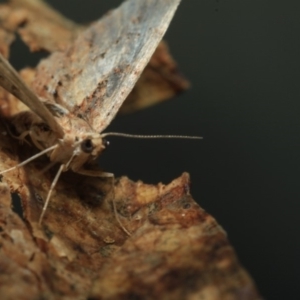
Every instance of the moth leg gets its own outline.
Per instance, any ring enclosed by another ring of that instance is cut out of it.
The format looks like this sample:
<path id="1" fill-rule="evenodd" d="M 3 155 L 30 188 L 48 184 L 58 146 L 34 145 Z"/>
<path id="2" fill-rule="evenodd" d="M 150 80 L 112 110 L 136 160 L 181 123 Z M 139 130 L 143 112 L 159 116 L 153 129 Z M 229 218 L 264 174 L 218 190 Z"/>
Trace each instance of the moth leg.
<path id="1" fill-rule="evenodd" d="M 44 149 L 43 145 L 35 138 L 34 134 L 30 134 L 31 139 L 33 144 L 34 144 L 36 148 L 42 150 L 40 149 Z M 29 133 L 31 133 L 30 131 Z"/>
<path id="2" fill-rule="evenodd" d="M 92 177 L 109 178 L 114 178 L 114 174 L 112 173 L 102 172 L 104 171 L 98 170 L 90 170 L 81 168 L 77 170 L 73 170 L 74 172 L 79 174 L 88 176 Z"/>
<path id="3" fill-rule="evenodd" d="M 118 215 L 118 214 L 115 201 L 115 195 L 114 184 L 115 178 L 113 173 L 110 173 L 104 172 L 100 170 L 91 170 L 83 169 L 84 168 L 76 170 L 76 173 L 80 173 L 79 174 L 93 177 L 108 178 L 112 178 L 113 194 L 112 200 L 113 208 L 115 216 L 116 219 L 123 231 L 129 236 L 131 236 L 131 234 L 125 227 L 122 223 Z"/>
<path id="4" fill-rule="evenodd" d="M 34 155 L 21 163 L 18 164 L 10 168 L 0 172 L 0 175 L 13 170 L 25 165 L 30 162 L 43 155 L 55 149 L 56 147 L 56 145 L 53 146 L 48 148 Z"/>
<path id="5" fill-rule="evenodd" d="M 11 137 L 20 141 L 20 143 L 23 143 L 24 141 L 29 145 L 31 146 L 31 144 L 25 139 L 27 135 L 30 135 L 30 131 L 27 131 L 29 130 L 23 132 L 23 133 L 18 136 L 12 133 L 12 132 L 7 123 L 2 120 L 2 122 L 4 125 L 8 133 Z"/>
<path id="6" fill-rule="evenodd" d="M 56 175 L 51 184 L 51 186 L 48 193 L 46 200 L 42 209 L 42 212 L 40 216 L 38 224 L 41 226 L 42 220 L 46 211 L 47 207 L 48 206 L 51 195 L 57 183 L 59 178 L 65 167 L 65 166 L 63 163 L 56 174 Z"/>
<path id="7" fill-rule="evenodd" d="M 25 142 L 24 141 L 30 145 L 30 143 L 25 139 L 27 135 L 30 135 L 30 131 L 26 131 L 24 132 L 18 136 L 13 136 L 13 138 L 15 138 L 21 141 L 21 142 Z"/>

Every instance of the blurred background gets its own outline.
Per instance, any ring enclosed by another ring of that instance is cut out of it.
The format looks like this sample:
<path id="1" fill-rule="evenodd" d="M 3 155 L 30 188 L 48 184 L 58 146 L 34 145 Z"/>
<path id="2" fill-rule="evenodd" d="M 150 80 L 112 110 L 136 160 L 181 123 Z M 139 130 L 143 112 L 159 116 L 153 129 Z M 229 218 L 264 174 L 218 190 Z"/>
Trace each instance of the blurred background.
<path id="1" fill-rule="evenodd" d="M 265 299 L 300 299 L 300 266 L 299 261 L 300 241 L 300 164 L 299 160 L 300 146 L 299 134 L 300 92 L 299 80 L 300 76 L 300 5 L 300 1 L 243 0 L 183 0 L 166 35 L 166 39 L 181 71 L 192 83 L 191 90 L 171 100 L 137 113 L 116 118 L 107 130 L 140 134 L 171 134 L 200 135 L 204 137 L 204 141 L 172 140 L 139 140 L 110 137 L 111 147 L 99 160 L 103 169 L 118 176 L 126 175 L 135 180 L 140 179 L 147 183 L 168 183 L 185 171 L 190 173 L 192 182 L 191 191 L 194 198 L 199 204 L 217 219 L 227 232 L 241 262 L 252 276 Z M 118 6 L 122 1 L 68 0 L 48 0 L 50 4 L 66 16 L 77 22 L 85 24 L 98 18 L 109 9 Z M 29 57 L 28 49 L 18 40 L 13 46 L 12 63 L 19 69 L 27 65 L 35 66 L 40 56 Z"/>

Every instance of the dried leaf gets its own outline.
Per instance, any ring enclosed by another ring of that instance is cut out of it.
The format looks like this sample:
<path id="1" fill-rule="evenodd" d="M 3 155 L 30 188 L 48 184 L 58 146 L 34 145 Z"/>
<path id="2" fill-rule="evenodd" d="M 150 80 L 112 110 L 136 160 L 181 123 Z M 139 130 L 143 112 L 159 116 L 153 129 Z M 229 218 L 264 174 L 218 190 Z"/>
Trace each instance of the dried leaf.
<path id="1" fill-rule="evenodd" d="M 25 43 L 29 46 L 31 51 L 45 50 L 51 52 L 59 50 L 64 50 L 70 43 L 82 28 L 82 27 L 67 19 L 49 6 L 44 1 L 36 0 L 10 0 L 9 4 L 0 6 L 0 14 L 1 26 L 10 32 L 17 31 Z"/>
<path id="2" fill-rule="evenodd" d="M 24 82 L 21 78 L 18 73 L 0 53 L 0 85 L 4 88 L 10 93 L 15 96 L 20 100 L 42 119 L 46 122 L 51 129 L 58 134 L 61 139 L 64 135 L 63 129 L 59 125 L 56 120 L 52 114 L 45 106 L 37 96 Z"/>
<path id="3" fill-rule="evenodd" d="M 8 58 L 9 54 L 9 49 L 11 44 L 14 40 L 14 36 L 13 34 L 6 31 L 1 28 L 0 29 L 0 53 L 2 53 L 5 58 Z"/>
<path id="4" fill-rule="evenodd" d="M 2 88 L 0 86 L 0 108 L 1 116 L 4 117 L 9 118 L 14 115 L 22 111 L 28 110 L 28 107 L 25 105 L 18 99 L 8 92 Z M 35 75 L 35 70 L 28 68 L 22 70 L 19 74 L 25 83 L 29 86 L 31 85 Z"/>
<path id="5" fill-rule="evenodd" d="M 57 184 L 41 229 L 36 223 L 56 170 L 41 172 L 49 162 L 45 156 L 22 168 L 6 173 L 0 184 L 0 293 L 2 299 L 127 299 L 132 298 L 151 299 L 155 298 L 164 299 L 261 299 L 252 280 L 240 264 L 223 230 L 212 217 L 196 204 L 189 193 L 189 176 L 185 173 L 179 178 L 167 185 L 160 184 L 156 186 L 132 181 L 125 177 L 113 181 L 96 178 L 89 178 L 70 172 L 65 173 Z M 32 148 L 10 137 L 5 127 L 0 123 L 0 170 L 6 169 L 29 157 L 36 151 Z M 12 211 L 9 191 L 20 193 L 24 214 L 24 221 Z M 11 96 L 0 90 L 0 104 L 8 116 L 21 109 L 18 103 L 12 104 L 8 100 Z M 23 73 L 23 80 L 30 84 L 35 76 L 35 70 L 26 69 Z M 130 237 L 125 234 L 116 218 L 113 202 L 116 204 L 118 218 L 131 233 Z M 161 69 L 160 73 L 165 74 L 164 63 L 155 64 L 155 59 L 152 68 Z M 164 54 L 159 54 L 157 60 L 163 60 Z M 21 3 L 41 3 L 32 0 Z M 7 50 L 10 42 L 7 38 Z"/>
<path id="6" fill-rule="evenodd" d="M 224 231 L 213 218 L 195 203 L 189 192 L 189 177 L 186 173 L 168 185 L 148 185 L 141 182 L 134 183 L 125 177 L 116 180 L 114 188 L 111 182 L 94 178 L 85 178 L 79 175 L 69 173 L 59 182 L 44 221 L 42 231 L 36 224 L 46 195 L 51 183 L 51 174 L 40 175 L 39 171 L 45 164 L 45 159 L 28 165 L 25 170 L 11 176 L 6 182 L 15 182 L 17 178 L 26 184 L 19 187 L 28 227 L 9 208 L 7 187 L 1 194 L 1 208 L 6 203 L 0 222 L 4 232 L 1 236 L 2 250 L 0 257 L 0 265 L 5 264 L 5 272 L 0 273 L 0 282 L 5 282 L 5 288 L 0 289 L 2 295 L 21 299 L 18 289 L 8 289 L 10 282 L 26 291 L 26 299 L 41 297 L 68 299 L 80 299 L 89 297 L 93 299 L 126 299 L 134 296 L 143 299 L 202 299 L 261 299 L 250 277 L 240 265 Z M 118 216 L 122 223 L 131 233 L 130 238 L 123 232 L 115 218 L 112 199 L 116 202 Z M 6 168 L 11 164 L 6 151 L 1 151 L 1 168 Z M 27 271 L 28 277 L 22 277 Z M 1 140 L 2 149 L 5 148 Z"/>
<path id="7" fill-rule="evenodd" d="M 46 297 L 53 296 L 53 292 L 50 290 L 49 285 L 54 284 L 62 284 L 57 281 L 57 276 L 49 262 L 45 253 L 39 248 L 26 224 L 11 209 L 9 188 L 4 183 L 0 183 L 0 226 L 1 230 L 0 241 L 1 246 L 0 251 L 0 264 L 1 268 L 0 279 L 0 291 L 2 299 L 34 299 L 45 296 Z"/>

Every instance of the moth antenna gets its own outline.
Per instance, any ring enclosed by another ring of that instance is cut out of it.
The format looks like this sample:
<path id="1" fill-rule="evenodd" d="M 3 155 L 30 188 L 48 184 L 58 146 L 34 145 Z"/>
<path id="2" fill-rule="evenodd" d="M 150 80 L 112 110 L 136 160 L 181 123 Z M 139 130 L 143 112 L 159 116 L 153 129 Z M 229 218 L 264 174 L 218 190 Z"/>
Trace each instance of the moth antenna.
<path id="1" fill-rule="evenodd" d="M 1 175 L 5 173 L 13 170 L 23 166 L 39 157 L 51 151 L 57 147 L 59 145 L 55 145 L 53 146 L 48 148 L 40 152 L 19 164 L 15 166 L 0 172 L 0 176 Z"/>
<path id="2" fill-rule="evenodd" d="M 48 193 L 45 203 L 43 207 L 42 212 L 39 219 L 38 225 L 41 226 L 42 220 L 44 216 L 49 203 L 50 198 L 53 191 L 63 170 L 65 166 L 66 165 L 62 164 L 59 169 L 54 179 L 51 184 L 51 186 Z"/>
<path id="3" fill-rule="evenodd" d="M 101 137 L 112 136 L 126 137 L 130 138 L 149 139 L 165 139 L 163 138 L 170 139 L 203 139 L 203 137 L 198 136 L 194 136 L 176 135 L 142 135 L 130 134 L 114 132 L 110 132 L 102 134 L 101 133 Z"/>

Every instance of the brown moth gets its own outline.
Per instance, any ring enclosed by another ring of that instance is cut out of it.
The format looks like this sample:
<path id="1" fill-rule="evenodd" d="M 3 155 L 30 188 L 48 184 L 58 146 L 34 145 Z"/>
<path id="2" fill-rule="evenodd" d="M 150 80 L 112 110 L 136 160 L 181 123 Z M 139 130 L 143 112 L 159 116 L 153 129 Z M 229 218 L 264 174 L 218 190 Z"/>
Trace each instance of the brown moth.
<path id="1" fill-rule="evenodd" d="M 106 146 L 104 138 L 109 135 L 115 135 L 142 138 L 170 138 L 174 136 L 144 136 L 114 133 L 102 133 L 112 120 L 135 84 L 163 36 L 175 12 L 180 0 L 130 0 L 125 2 L 117 9 L 112 11 L 82 33 L 66 51 L 53 53 L 49 58 L 41 62 L 37 69 L 37 74 L 31 90 L 21 79 L 18 74 L 8 62 L 0 54 L 0 85 L 27 105 L 32 110 L 19 113 L 11 120 L 21 140 L 29 136 L 32 142 L 41 152 L 12 168 L 0 172 L 1 174 L 23 165 L 44 154 L 48 155 L 52 163 L 61 165 L 51 185 L 39 221 L 40 225 L 47 208 L 51 194 L 62 172 L 69 170 L 89 176 L 113 177 L 113 174 L 97 170 L 86 169 L 86 165 L 97 158 Z M 177 138 L 192 138 L 199 139 L 200 137 L 175 136 Z M 73 60 L 72 53 L 81 53 Z M 81 70 L 72 75 L 74 70 Z"/>

